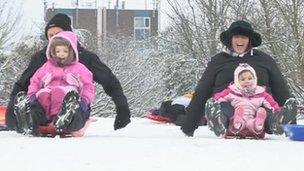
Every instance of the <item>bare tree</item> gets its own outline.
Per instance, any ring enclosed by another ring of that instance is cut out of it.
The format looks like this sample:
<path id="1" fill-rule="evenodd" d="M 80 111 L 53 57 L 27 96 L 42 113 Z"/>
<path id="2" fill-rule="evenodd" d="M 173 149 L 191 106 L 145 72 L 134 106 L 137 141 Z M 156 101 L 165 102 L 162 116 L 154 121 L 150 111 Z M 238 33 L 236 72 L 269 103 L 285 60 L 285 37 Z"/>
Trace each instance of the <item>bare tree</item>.
<path id="1" fill-rule="evenodd" d="M 288 75 L 296 79 L 303 87 L 304 83 L 304 78 L 303 74 L 304 70 L 304 56 L 303 52 L 304 48 L 303 35 L 303 17 L 304 17 L 303 13 L 304 1 L 302 0 L 294 0 L 290 1 L 282 0 L 274 0 L 273 2 L 275 7 L 279 11 L 279 15 L 282 19 L 282 23 L 284 26 L 284 33 L 281 34 L 281 40 L 286 48 L 285 50 L 281 52 L 284 60 L 284 64 L 287 64 L 286 69 L 291 69 Z"/>
<path id="2" fill-rule="evenodd" d="M 175 31 L 174 37 L 170 37 L 171 45 L 176 44 L 181 47 L 181 53 L 185 54 L 185 58 L 190 58 L 189 53 L 195 54 L 195 58 L 200 58 L 204 66 L 198 70 L 203 70 L 207 61 L 209 60 L 211 55 L 216 53 L 221 47 L 219 40 L 219 34 L 229 26 L 231 22 L 241 19 L 249 21 L 252 25 L 261 35 L 263 40 L 263 44 L 260 48 L 272 55 L 279 64 L 294 94 L 298 97 L 299 101 L 304 100 L 301 94 L 303 94 L 304 78 L 303 74 L 304 70 L 303 52 L 304 48 L 303 33 L 303 9 L 304 0 L 275 0 L 273 1 L 261 0 L 196 0 L 178 1 L 168 0 L 171 9 L 170 18 L 172 21 L 171 30 Z"/>
<path id="3" fill-rule="evenodd" d="M 0 52 L 3 52 L 4 48 L 8 46 L 8 44 L 15 35 L 17 31 L 16 32 L 16 27 L 20 19 L 20 13 L 17 13 L 14 6 L 7 0 L 1 0 L 0 3 Z"/>
<path id="4" fill-rule="evenodd" d="M 31 56 L 36 52 L 41 49 L 43 45 L 44 45 L 43 40 L 38 40 L 37 37 L 25 37 L 25 39 L 19 40 L 21 41 L 17 44 L 15 46 L 11 51 L 10 49 L 10 53 L 6 53 L 1 55 L 0 56 L 4 59 L 5 63 L 1 63 L 0 82 L 0 104 L 3 105 L 7 103 L 8 103 L 9 98 L 8 98 L 12 90 L 14 83 L 18 80 L 20 76 L 27 66 L 29 62 Z"/>
<path id="5" fill-rule="evenodd" d="M 162 56 L 157 55 L 158 52 L 156 48 L 152 46 L 149 42 L 136 42 L 127 37 L 113 38 L 108 37 L 104 47 L 102 48 L 100 56 L 102 61 L 109 67 L 119 80 L 130 105 L 130 108 L 133 116 L 141 116 L 150 108 L 156 105 L 163 97 L 166 93 L 162 77 L 163 77 L 164 67 L 165 62 Z M 97 84 L 97 98 L 94 104 L 93 109 L 94 114 L 106 116 L 112 115 L 115 109 L 112 100 L 106 95 L 101 87 Z"/>

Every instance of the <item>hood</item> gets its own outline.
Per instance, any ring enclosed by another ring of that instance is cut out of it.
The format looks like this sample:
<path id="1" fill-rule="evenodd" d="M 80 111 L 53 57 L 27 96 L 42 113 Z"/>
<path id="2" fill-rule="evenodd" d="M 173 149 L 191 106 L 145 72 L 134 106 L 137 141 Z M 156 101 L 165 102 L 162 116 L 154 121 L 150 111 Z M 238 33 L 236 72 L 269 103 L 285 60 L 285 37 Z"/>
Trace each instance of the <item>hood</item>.
<path id="1" fill-rule="evenodd" d="M 253 75 L 254 79 L 255 78 L 253 86 L 254 89 L 257 85 L 257 78 L 255 70 L 250 65 L 246 63 L 240 63 L 238 67 L 235 69 L 234 74 L 234 82 L 236 86 L 237 87 L 241 89 L 242 89 L 238 80 L 238 77 L 241 72 L 246 70 L 250 71 Z"/>
<path id="2" fill-rule="evenodd" d="M 55 61 L 50 59 L 54 59 L 53 58 L 51 54 L 51 43 L 54 39 L 55 38 L 62 38 L 68 41 L 68 43 L 69 41 L 74 52 L 74 59 L 71 61 L 75 61 L 78 62 L 79 60 L 79 56 L 77 46 L 77 36 L 74 32 L 68 31 L 62 31 L 51 38 L 47 47 L 46 53 L 47 59 L 52 61 L 52 62 L 56 62 Z"/>

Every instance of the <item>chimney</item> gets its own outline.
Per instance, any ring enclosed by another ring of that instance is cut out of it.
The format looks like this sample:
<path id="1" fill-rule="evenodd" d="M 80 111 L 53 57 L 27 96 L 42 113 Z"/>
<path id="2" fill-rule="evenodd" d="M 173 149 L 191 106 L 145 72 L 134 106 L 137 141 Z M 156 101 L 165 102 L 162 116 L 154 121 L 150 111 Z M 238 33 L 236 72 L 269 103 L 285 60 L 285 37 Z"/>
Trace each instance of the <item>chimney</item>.
<path id="1" fill-rule="evenodd" d="M 122 1 L 122 7 L 121 7 L 124 11 L 125 7 L 125 1 Z"/>
<path id="2" fill-rule="evenodd" d="M 119 6 L 119 0 L 116 1 L 115 9 L 118 10 Z"/>
<path id="3" fill-rule="evenodd" d="M 54 1 L 52 4 L 52 11 L 54 11 L 55 5 Z"/>

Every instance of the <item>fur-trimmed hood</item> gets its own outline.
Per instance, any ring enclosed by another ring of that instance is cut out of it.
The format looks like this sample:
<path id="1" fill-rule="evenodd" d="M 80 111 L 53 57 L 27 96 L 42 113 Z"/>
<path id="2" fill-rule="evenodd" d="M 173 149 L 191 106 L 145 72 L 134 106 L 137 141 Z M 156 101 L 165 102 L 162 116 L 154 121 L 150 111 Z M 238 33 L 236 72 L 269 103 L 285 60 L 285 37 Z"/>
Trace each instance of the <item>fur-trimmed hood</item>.
<path id="1" fill-rule="evenodd" d="M 48 60 L 52 60 L 50 61 L 57 63 L 53 60 L 54 55 L 52 53 L 52 41 L 57 38 L 61 38 L 67 40 L 70 44 L 73 50 L 74 54 L 72 57 L 73 59 L 70 60 L 73 62 L 78 62 L 79 60 L 79 56 L 77 46 L 77 35 L 74 33 L 70 31 L 62 31 L 51 38 L 47 47 L 46 54 Z"/>

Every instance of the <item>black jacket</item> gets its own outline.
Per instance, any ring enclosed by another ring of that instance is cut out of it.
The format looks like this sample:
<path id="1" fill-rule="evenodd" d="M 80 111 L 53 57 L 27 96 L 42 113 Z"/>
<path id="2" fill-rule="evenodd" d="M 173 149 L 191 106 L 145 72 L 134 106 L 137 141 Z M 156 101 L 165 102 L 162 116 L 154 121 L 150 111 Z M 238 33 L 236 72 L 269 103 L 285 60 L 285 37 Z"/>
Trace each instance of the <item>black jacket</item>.
<path id="1" fill-rule="evenodd" d="M 117 113 L 119 115 L 122 117 L 130 117 L 130 112 L 127 100 L 124 94 L 121 86 L 118 80 L 112 72 L 106 65 L 101 62 L 97 55 L 89 51 L 78 45 L 79 57 L 79 62 L 85 65 L 93 74 L 93 78 L 95 82 L 102 85 L 106 93 L 111 97 L 115 104 Z M 13 107 L 14 99 L 17 93 L 21 91 L 27 91 L 30 83 L 30 79 L 36 71 L 39 68 L 47 61 L 46 54 L 46 46 L 44 49 L 38 52 L 31 57 L 31 60 L 27 68 L 23 73 L 18 81 L 14 85 L 10 98 L 10 101 L 7 108 L 6 115 L 6 124 L 10 129 L 14 129 L 16 125 L 16 119 L 13 113 Z"/>
<path id="2" fill-rule="evenodd" d="M 204 72 L 197 86 L 193 97 L 189 105 L 186 110 L 186 119 L 182 126 L 182 130 L 185 132 L 190 132 L 195 130 L 198 126 L 199 121 L 204 114 L 205 106 L 206 101 L 213 96 L 214 93 L 221 91 L 229 85 L 233 81 L 234 77 L 234 71 L 239 64 L 240 63 L 247 63 L 255 69 L 257 76 L 258 81 L 258 85 L 265 86 L 267 90 L 271 93 L 276 101 L 282 106 L 286 100 L 291 97 L 288 86 L 285 79 L 283 77 L 281 72 L 273 58 L 266 54 L 262 52 L 257 50 L 253 50 L 253 54 L 249 53 L 241 57 L 234 57 L 224 52 L 219 53 L 212 58 Z"/>

